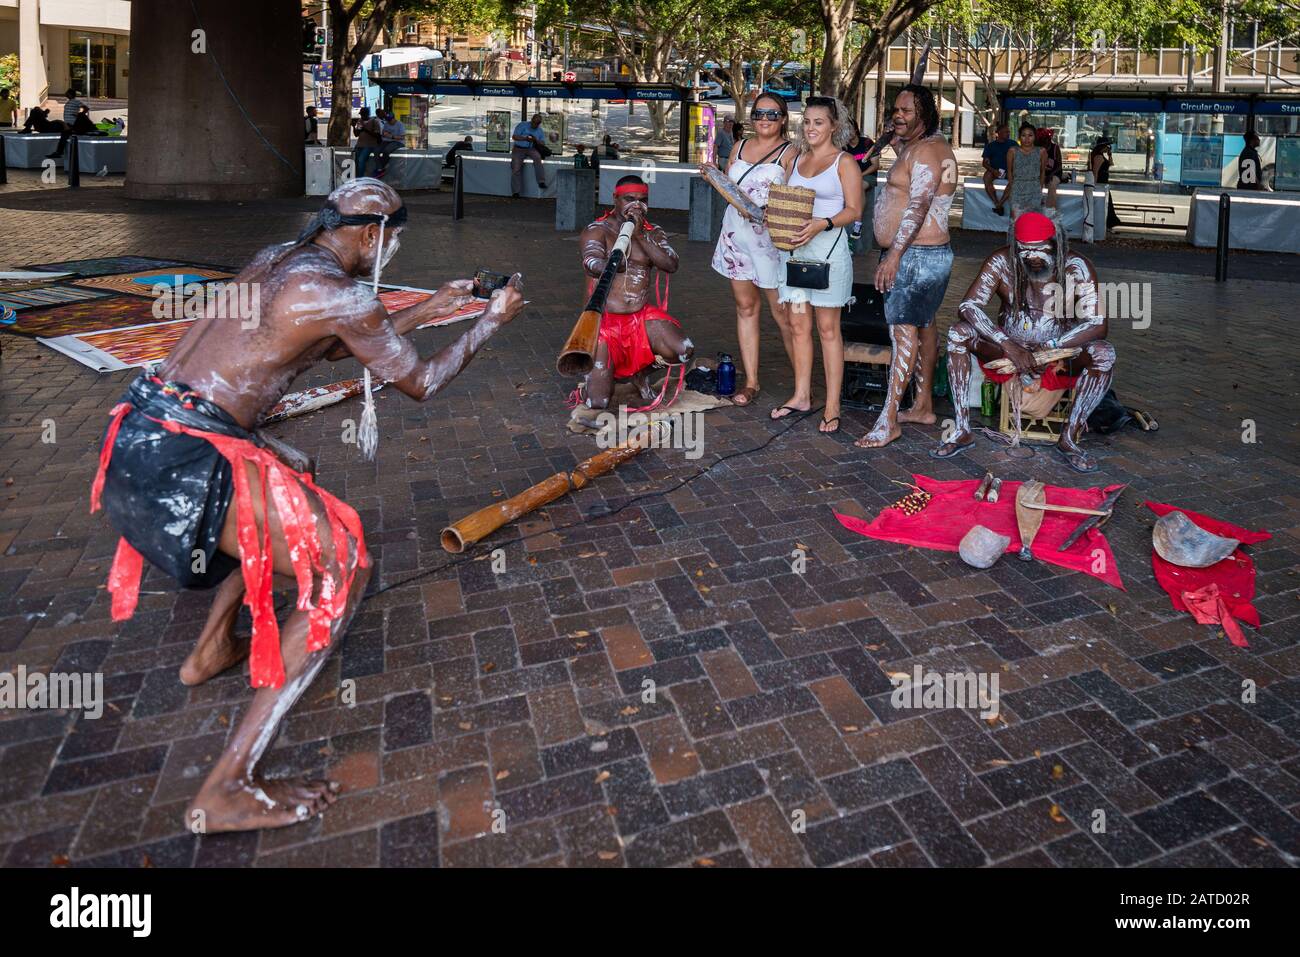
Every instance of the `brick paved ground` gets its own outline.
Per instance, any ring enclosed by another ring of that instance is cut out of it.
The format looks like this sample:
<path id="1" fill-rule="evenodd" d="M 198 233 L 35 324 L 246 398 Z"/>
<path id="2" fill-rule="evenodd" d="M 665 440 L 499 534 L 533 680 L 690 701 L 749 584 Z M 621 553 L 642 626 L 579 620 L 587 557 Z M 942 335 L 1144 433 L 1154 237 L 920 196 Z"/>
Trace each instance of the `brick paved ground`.
<path id="1" fill-rule="evenodd" d="M 986 443 L 960 462 L 928 460 L 938 429 L 913 429 L 884 453 L 853 448 L 868 419 L 850 412 L 838 437 L 736 408 L 709 414 L 704 460 L 652 452 L 491 540 L 508 556 L 502 576 L 479 559 L 448 566 L 437 537 L 445 523 L 590 455 L 592 440 L 567 434 L 554 355 L 575 314 L 577 244 L 548 227 L 549 208 L 470 198 L 470 220 L 452 223 L 446 196 L 410 195 L 412 221 L 387 280 L 425 286 L 481 266 L 522 268 L 532 304 L 439 399 L 422 407 L 388 390 L 377 398 L 384 441 L 374 466 L 337 441 L 347 406 L 284 424 L 278 434 L 319 458 L 319 481 L 360 508 L 378 566 L 371 592 L 339 650 L 286 722 L 265 763 L 269 772 L 323 771 L 344 783 L 344 796 L 325 817 L 278 832 L 196 838 L 181 814 L 251 696 L 244 676 L 234 671 L 191 691 L 175 678 L 209 602 L 150 572 L 135 619 L 113 626 L 102 585 L 116 539 L 104 520 L 87 516 L 87 492 L 107 411 L 132 374 L 97 375 L 27 340 L 4 336 L 0 411 L 0 666 L 104 671 L 110 705 L 98 722 L 67 713 L 7 713 L 0 722 L 0 859 L 7 865 L 484 865 L 1135 865 L 1284 866 L 1300 856 L 1300 536 L 1294 340 L 1285 337 L 1295 305 L 1294 264 L 1278 257 L 1238 257 L 1245 279 L 1214 286 L 1205 254 L 1130 246 L 1097 250 L 1104 280 L 1152 283 L 1156 310 L 1149 330 L 1114 323 L 1121 397 L 1159 415 L 1161 432 L 1087 439 L 1103 467 L 1095 481 L 1131 483 L 1108 533 L 1129 590 L 1116 591 L 1087 576 L 1008 559 L 977 573 L 952 555 L 883 544 L 845 533 L 830 511 L 875 514 L 912 470 L 944 478 L 999 474 L 1081 485 L 1051 456 L 1015 461 Z M 129 204 L 109 189 L 3 195 L 0 258 L 7 266 L 122 253 L 239 263 L 261 245 L 293 236 L 317 203 L 306 200 L 246 205 Z M 1151 576 L 1147 498 L 1170 501 L 1275 534 L 1254 549 L 1263 626 L 1245 651 L 1173 610 Z M 915 715 L 889 707 L 887 672 L 929 668 L 1000 673 L 1003 716 L 991 725 L 958 710 Z M 729 294 L 707 265 L 710 247 L 684 242 L 681 218 L 663 215 L 687 261 L 672 286 L 673 306 L 705 353 L 735 347 Z M 957 237 L 958 260 L 943 322 L 991 242 L 982 235 Z M 759 445 L 781 432 L 763 451 L 730 459 L 684 487 L 601 519 L 604 510 L 686 478 L 721 455 Z M 764 336 L 764 410 L 791 387 L 773 328 Z M 798 543 L 811 554 L 806 575 L 793 574 L 786 558 Z M 449 341 L 461 328 L 416 334 L 425 351 Z M 317 383 L 356 373 L 352 363 L 308 378 Z M 356 707 L 338 703 L 342 680 L 355 680 Z M 43 419 L 57 423 L 57 444 L 40 443 Z M 505 811 L 506 833 L 489 835 L 494 807 Z M 1242 419 L 1255 420 L 1258 442 L 1242 443 Z M 1255 703 L 1241 703 L 1244 679 L 1259 685 Z M 646 677 L 659 687 L 654 704 L 639 696 Z M 1091 831 L 1096 810 L 1106 811 L 1106 833 Z"/>

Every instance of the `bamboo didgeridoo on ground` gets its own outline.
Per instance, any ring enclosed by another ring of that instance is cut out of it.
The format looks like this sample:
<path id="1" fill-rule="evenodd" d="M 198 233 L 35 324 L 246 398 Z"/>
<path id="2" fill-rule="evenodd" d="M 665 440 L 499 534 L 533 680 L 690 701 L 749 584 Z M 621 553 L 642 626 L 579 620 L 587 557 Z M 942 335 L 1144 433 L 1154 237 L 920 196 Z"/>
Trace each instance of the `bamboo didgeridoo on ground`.
<path id="1" fill-rule="evenodd" d="M 721 195 L 724 200 L 752 222 L 761 225 L 765 218 L 765 211 L 746 196 L 735 182 L 715 166 L 704 166 L 702 177 Z"/>
<path id="2" fill-rule="evenodd" d="M 633 222 L 624 222 L 600 278 L 593 289 L 587 304 L 574 326 L 557 360 L 557 370 L 561 375 L 573 377 L 589 374 L 594 366 L 594 356 L 597 346 L 601 319 L 606 301 L 618 270 L 627 253 L 635 226 Z"/>
<path id="3" fill-rule="evenodd" d="M 458 553 L 507 524 L 575 490 L 583 488 L 595 478 L 610 471 L 655 443 L 656 437 L 662 438 L 672 428 L 666 420 L 658 420 L 650 424 L 626 442 L 591 457 L 578 464 L 572 472 L 561 472 L 504 501 L 480 510 L 456 522 L 442 531 L 440 539 L 443 548 L 450 553 Z"/>

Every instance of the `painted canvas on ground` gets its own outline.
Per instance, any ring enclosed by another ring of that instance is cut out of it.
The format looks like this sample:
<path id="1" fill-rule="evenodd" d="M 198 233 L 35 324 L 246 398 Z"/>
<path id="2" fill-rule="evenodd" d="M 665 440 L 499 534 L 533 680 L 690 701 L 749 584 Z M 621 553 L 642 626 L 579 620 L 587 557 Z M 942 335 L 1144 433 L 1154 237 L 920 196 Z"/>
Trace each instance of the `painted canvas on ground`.
<path id="1" fill-rule="evenodd" d="M 153 298 L 155 287 L 160 285 L 170 288 L 182 288 L 187 285 L 202 284 L 215 279 L 225 279 L 233 277 L 231 272 L 180 265 L 167 269 L 158 269 L 76 280 L 75 284 L 79 286 Z"/>
<path id="2" fill-rule="evenodd" d="M 44 344 L 99 372 L 118 371 L 162 360 L 195 320 L 176 320 L 91 333 L 38 339 Z"/>
<path id="3" fill-rule="evenodd" d="M 394 289 L 380 292 L 378 298 L 383 304 L 387 312 L 391 314 L 426 301 L 432 297 L 432 293 L 424 290 L 406 289 Z"/>
<path id="4" fill-rule="evenodd" d="M 40 285 L 25 289 L 10 289 L 0 290 L 0 304 L 16 311 L 98 299 L 109 295 L 103 291 L 78 287 L 70 285 Z"/>
<path id="5" fill-rule="evenodd" d="M 110 296 L 96 292 L 94 299 L 52 307 L 19 311 L 11 325 L 0 325 L 0 330 L 26 335 L 46 338 L 104 331 L 151 323 L 158 320 L 153 314 L 154 301 L 131 296 Z"/>
<path id="6" fill-rule="evenodd" d="M 34 271 L 51 272 L 70 272 L 84 278 L 184 265 L 178 261 L 135 256 L 121 256 L 76 260 L 25 267 Z"/>

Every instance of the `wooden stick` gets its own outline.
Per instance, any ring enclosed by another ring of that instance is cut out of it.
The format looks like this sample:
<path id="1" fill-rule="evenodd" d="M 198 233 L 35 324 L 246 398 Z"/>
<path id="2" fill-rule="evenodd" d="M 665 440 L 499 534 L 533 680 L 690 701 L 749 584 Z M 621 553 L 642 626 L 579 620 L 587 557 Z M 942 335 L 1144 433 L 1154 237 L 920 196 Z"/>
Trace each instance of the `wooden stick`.
<path id="1" fill-rule="evenodd" d="M 443 548 L 450 553 L 458 553 L 507 524 L 573 491 L 586 487 L 594 478 L 614 470 L 619 464 L 632 458 L 670 433 L 671 425 L 665 419 L 652 422 L 626 442 L 584 460 L 571 472 L 558 473 L 506 500 L 473 513 L 444 529 L 439 537 Z"/>
<path id="2" fill-rule="evenodd" d="M 269 410 L 263 419 L 259 422 L 259 426 L 273 424 L 321 409 L 361 394 L 363 387 L 363 378 L 354 378 L 287 394 Z M 375 385 L 372 391 L 377 391 L 385 384 L 381 382 Z"/>
<path id="3" fill-rule="evenodd" d="M 762 224 L 765 218 L 765 211 L 745 195 L 733 180 L 715 166 L 705 165 L 702 169 L 704 179 L 732 206 L 753 223 Z"/>
<path id="4" fill-rule="evenodd" d="M 1075 357 L 1081 353 L 1081 348 L 1058 348 L 1034 352 L 1033 357 L 1036 364 L 1040 367 L 1052 362 Z M 985 365 L 988 370 L 1001 374 L 1007 374 L 1015 371 L 1015 365 L 1010 359 L 1005 357 L 993 360 Z"/>
<path id="5" fill-rule="evenodd" d="M 1025 507 L 1046 511 L 1053 511 L 1066 512 L 1093 516 L 1106 517 L 1112 515 L 1111 511 L 1100 511 L 1091 509 L 1044 503 L 1024 502 Z"/>

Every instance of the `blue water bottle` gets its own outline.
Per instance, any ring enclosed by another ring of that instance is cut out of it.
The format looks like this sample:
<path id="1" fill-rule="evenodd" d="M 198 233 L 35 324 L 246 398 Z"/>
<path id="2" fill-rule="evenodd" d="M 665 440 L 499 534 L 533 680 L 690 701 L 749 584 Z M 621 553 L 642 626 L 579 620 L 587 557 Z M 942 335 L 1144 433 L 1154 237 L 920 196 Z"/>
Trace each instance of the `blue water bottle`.
<path id="1" fill-rule="evenodd" d="M 717 369 L 717 391 L 720 396 L 731 396 L 735 391 L 735 385 L 736 369 L 732 357 L 724 353 L 719 353 L 719 363 Z"/>

